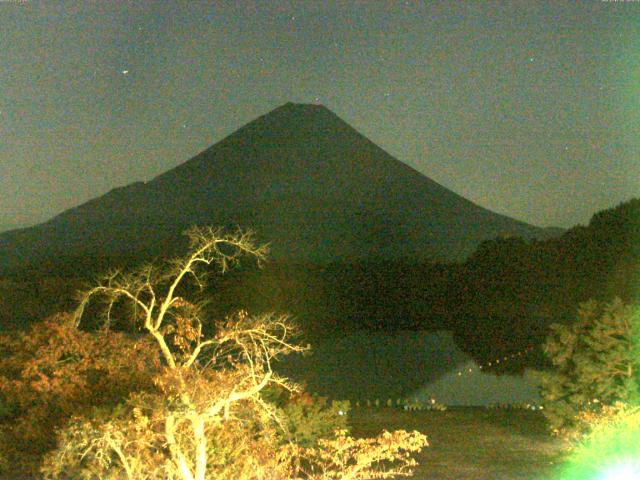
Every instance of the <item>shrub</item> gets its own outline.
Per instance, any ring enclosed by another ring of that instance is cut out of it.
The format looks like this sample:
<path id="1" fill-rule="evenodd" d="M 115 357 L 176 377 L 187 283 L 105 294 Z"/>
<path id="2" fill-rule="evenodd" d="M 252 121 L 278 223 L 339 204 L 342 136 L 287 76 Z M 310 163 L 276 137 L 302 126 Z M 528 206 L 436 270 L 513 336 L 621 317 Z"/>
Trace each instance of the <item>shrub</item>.
<path id="1" fill-rule="evenodd" d="M 417 465 L 411 454 L 418 452 L 428 444 L 426 436 L 418 432 L 408 432 L 399 430 L 394 432 L 384 431 L 380 436 L 373 438 L 357 439 L 347 436 L 345 431 L 337 431 L 335 439 L 327 440 L 320 440 L 318 448 L 306 449 L 303 454 L 305 461 L 304 469 L 307 480 L 347 480 L 383 478 L 393 478 L 397 476 L 407 476 L 412 474 L 412 468 Z"/>
<path id="2" fill-rule="evenodd" d="M 101 330 L 91 333 L 78 330 L 70 314 L 60 314 L 33 325 L 25 332 L 8 332 L 0 336 L 0 397 L 4 399 L 3 414 L 0 414 L 0 451 L 5 459 L 5 469 L 11 464 L 11 471 L 5 472 L 17 476 L 34 475 L 45 453 L 55 447 L 55 430 L 63 426 L 71 417 L 97 406 L 115 405 L 130 392 L 152 389 L 153 374 L 160 371 L 159 355 L 149 340 L 144 338 L 132 338 L 122 333 Z"/>
<path id="3" fill-rule="evenodd" d="M 294 394 L 283 406 L 282 409 L 285 429 L 288 433 L 287 437 L 296 444 L 303 447 L 316 447 L 319 439 L 331 438 L 336 430 L 340 430 L 348 433 L 350 429 L 348 425 L 349 401 L 330 401 L 326 398 L 304 392 Z"/>

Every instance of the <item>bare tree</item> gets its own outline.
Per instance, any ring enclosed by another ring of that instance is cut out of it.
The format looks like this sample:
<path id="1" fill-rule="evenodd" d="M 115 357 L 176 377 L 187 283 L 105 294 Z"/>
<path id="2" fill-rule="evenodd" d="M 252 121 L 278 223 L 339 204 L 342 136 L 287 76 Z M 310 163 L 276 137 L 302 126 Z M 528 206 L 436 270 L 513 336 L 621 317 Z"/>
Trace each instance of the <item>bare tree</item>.
<path id="1" fill-rule="evenodd" d="M 131 320 L 155 339 L 166 365 L 165 371 L 155 380 L 165 396 L 173 401 L 172 407 L 164 411 L 163 426 L 155 425 L 171 461 L 162 467 L 171 477 L 187 480 L 205 480 L 207 465 L 207 432 L 232 417 L 234 405 L 244 401 L 251 401 L 266 414 L 279 421 L 273 409 L 257 395 L 267 386 L 274 383 L 289 389 L 296 389 L 295 385 L 277 376 L 272 369 L 272 361 L 279 356 L 305 349 L 293 343 L 294 327 L 286 316 L 265 315 L 255 318 L 242 311 L 216 326 L 214 337 L 206 338 L 203 332 L 202 306 L 177 295 L 187 278 L 203 288 L 206 275 L 202 268 L 216 264 L 223 273 L 245 254 L 260 261 L 264 260 L 267 248 L 255 244 L 250 233 L 225 234 L 219 229 L 197 227 L 189 230 L 190 252 L 187 256 L 169 261 L 161 267 L 146 265 L 131 273 L 113 272 L 104 277 L 98 285 L 82 293 L 75 317 L 78 325 L 81 321 L 88 303 L 99 297 L 104 301 L 104 318 L 109 322 L 115 306 L 122 302 L 131 306 Z M 130 456 L 137 448 L 122 435 L 114 435 L 115 428 L 97 429 L 90 445 L 109 449 L 115 454 L 128 478 L 138 478 L 134 464 L 148 470 L 149 466 Z M 144 441 L 154 443 L 150 437 Z"/>
<path id="2" fill-rule="evenodd" d="M 128 399 L 124 411 L 88 417 L 77 417 L 59 434 L 59 448 L 46 457 L 42 471 L 47 478 L 70 478 L 203 480 L 208 479 L 250 480 L 257 479 L 282 480 L 297 478 L 304 469 L 309 477 L 326 480 L 341 478 L 391 478 L 394 474 L 407 475 L 415 462 L 407 455 L 427 445 L 426 437 L 418 432 L 398 432 L 369 441 L 356 441 L 337 431 L 336 443 L 326 442 L 317 449 L 306 449 L 292 443 L 278 442 L 274 433 L 285 428 L 279 413 L 261 394 L 270 384 L 294 391 L 298 387 L 272 370 L 272 362 L 280 356 L 306 349 L 295 343 L 295 329 L 288 316 L 264 315 L 253 317 L 241 310 L 219 324 L 206 336 L 201 303 L 187 299 L 188 290 L 181 288 L 188 278 L 201 288 L 205 283 L 204 267 L 215 264 L 224 272 L 244 254 L 263 261 L 267 247 L 256 246 L 249 233 L 225 234 L 219 229 L 194 228 L 187 232 L 191 241 L 189 254 L 159 267 L 148 265 L 128 274 L 114 272 L 104 277 L 100 283 L 82 294 L 75 314 L 76 324 L 82 322 L 87 305 L 96 298 L 104 299 L 103 312 L 107 325 L 124 304 L 130 306 L 130 320 L 155 340 L 164 360 L 164 366 L 154 379 L 157 391 L 133 394 Z M 390 466 L 394 461 L 401 464 L 396 467 Z"/>

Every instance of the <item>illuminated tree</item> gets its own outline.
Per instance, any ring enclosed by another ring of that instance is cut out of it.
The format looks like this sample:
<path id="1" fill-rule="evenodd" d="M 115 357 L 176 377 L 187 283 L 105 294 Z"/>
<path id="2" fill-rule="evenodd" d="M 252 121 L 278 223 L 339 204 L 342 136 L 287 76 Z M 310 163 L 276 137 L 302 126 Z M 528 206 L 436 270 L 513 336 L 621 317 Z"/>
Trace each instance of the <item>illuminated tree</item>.
<path id="1" fill-rule="evenodd" d="M 82 295 L 75 316 L 78 325 L 84 320 L 86 309 L 95 298 L 104 300 L 102 311 L 105 325 L 119 324 L 116 313 L 127 312 L 129 321 L 152 338 L 163 359 L 163 367 L 153 378 L 155 390 L 131 394 L 119 408 L 95 410 L 92 415 L 77 416 L 60 432 L 58 448 L 49 454 L 42 470 L 46 478 L 124 478 L 131 479 L 160 478 L 187 480 L 224 479 L 294 479 L 302 469 L 326 464 L 326 455 L 345 455 L 343 445 L 324 444 L 311 450 L 281 438 L 287 423 L 278 409 L 263 396 L 268 386 L 294 391 L 299 387 L 272 371 L 272 362 L 284 354 L 305 350 L 294 342 L 295 328 L 287 316 L 264 315 L 253 317 L 242 311 L 209 329 L 204 319 L 202 303 L 186 299 L 193 284 L 203 287 L 203 267 L 216 263 L 223 272 L 245 254 L 262 261 L 267 249 L 255 245 L 250 235 L 240 232 L 232 236 L 211 228 L 193 228 L 188 233 L 191 241 L 189 254 L 159 267 L 147 265 L 129 274 L 113 272 Z M 358 461 L 347 478 L 371 478 L 370 471 L 407 473 L 413 461 L 404 453 L 418 450 L 427 443 L 425 435 L 413 432 L 351 446 L 347 456 Z M 344 478 L 333 474 L 335 467 L 319 478 Z M 336 439 L 348 438 L 338 433 Z M 378 447 L 378 455 L 370 453 Z"/>

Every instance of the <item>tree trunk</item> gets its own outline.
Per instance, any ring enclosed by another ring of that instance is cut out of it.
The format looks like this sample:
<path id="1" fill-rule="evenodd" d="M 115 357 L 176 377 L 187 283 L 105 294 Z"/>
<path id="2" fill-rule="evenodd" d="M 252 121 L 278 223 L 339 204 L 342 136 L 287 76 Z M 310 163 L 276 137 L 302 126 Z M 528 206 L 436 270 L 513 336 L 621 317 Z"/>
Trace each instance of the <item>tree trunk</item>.
<path id="1" fill-rule="evenodd" d="M 205 480 L 207 461 L 207 439 L 205 433 L 205 429 L 204 420 L 196 414 L 191 420 L 196 448 L 195 471 L 194 480 Z"/>

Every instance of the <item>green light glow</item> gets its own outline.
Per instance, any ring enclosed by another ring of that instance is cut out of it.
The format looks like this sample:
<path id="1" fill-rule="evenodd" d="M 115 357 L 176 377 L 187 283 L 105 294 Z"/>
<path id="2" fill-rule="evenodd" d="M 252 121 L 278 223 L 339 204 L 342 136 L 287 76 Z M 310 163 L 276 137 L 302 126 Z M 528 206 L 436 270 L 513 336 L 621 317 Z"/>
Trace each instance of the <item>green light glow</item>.
<path id="1" fill-rule="evenodd" d="M 557 480 L 640 480 L 640 393 L 638 373 L 640 368 L 638 364 L 628 365 L 628 372 L 624 380 L 628 395 L 624 402 L 618 402 L 614 405 L 605 407 L 590 420 L 591 432 L 578 443 L 566 463 L 561 468 Z M 640 358 L 640 310 L 636 310 L 630 322 L 631 333 L 631 358 Z"/>
<path id="2" fill-rule="evenodd" d="M 640 478 L 640 464 L 636 459 L 625 463 L 617 464 L 605 470 L 598 478 L 598 480 L 636 480 Z"/>
<path id="3" fill-rule="evenodd" d="M 640 480 L 640 407 L 633 408 L 624 408 L 619 412 L 596 425 L 591 433 L 576 449 L 561 472 L 558 480 Z"/>

